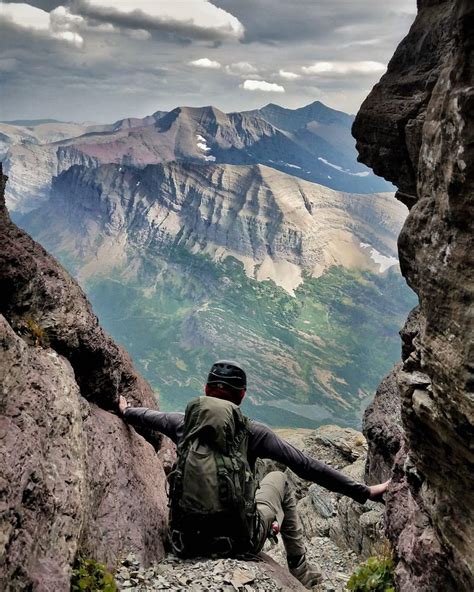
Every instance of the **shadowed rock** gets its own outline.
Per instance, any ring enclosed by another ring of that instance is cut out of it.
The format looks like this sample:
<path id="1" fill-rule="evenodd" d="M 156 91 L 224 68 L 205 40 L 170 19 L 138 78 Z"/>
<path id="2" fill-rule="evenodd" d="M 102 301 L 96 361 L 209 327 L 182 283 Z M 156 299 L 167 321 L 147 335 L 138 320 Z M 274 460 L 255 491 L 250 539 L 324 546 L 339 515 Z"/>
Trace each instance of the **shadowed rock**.
<path id="1" fill-rule="evenodd" d="M 361 160 L 400 187 L 397 197 L 412 207 L 399 239 L 399 251 L 402 273 L 419 296 L 420 306 L 418 323 L 406 332 L 403 341 L 404 366 L 398 377 L 401 397 L 401 413 L 405 437 L 395 462 L 392 485 L 387 502 L 387 533 L 394 546 L 399 563 L 397 570 L 399 586 L 404 592 L 465 591 L 474 589 L 474 514 L 473 510 L 474 360 L 472 344 L 474 268 L 472 241 L 473 232 L 474 134 L 474 59 L 474 5 L 469 1 L 418 0 L 419 14 L 410 32 L 400 45 L 390 63 L 387 72 L 363 104 L 353 127 Z"/>
<path id="2" fill-rule="evenodd" d="M 112 563 L 126 550 L 134 550 L 145 563 L 163 556 L 163 541 L 167 515 L 164 471 L 154 448 L 109 411 L 121 393 L 140 405 L 155 406 L 151 388 L 134 370 L 129 358 L 101 329 L 82 291 L 55 260 L 10 221 L 2 198 L 6 180 L 0 170 L 0 382 L 2 386 L 0 405 L 1 474 L 2 512 L 0 547 L 0 589 L 69 590 L 70 567 L 78 550 L 100 561 Z M 150 433 L 149 438 L 158 446 L 158 439 Z"/>
<path id="3" fill-rule="evenodd" d="M 373 484 L 382 482 L 390 478 L 395 457 L 400 448 L 403 435 L 403 430 L 401 425 L 400 398 L 398 390 L 397 378 L 401 368 L 400 363 L 387 375 L 379 386 L 374 399 L 365 412 L 363 422 L 363 431 L 368 443 L 368 456 L 365 471 L 367 482 Z"/>

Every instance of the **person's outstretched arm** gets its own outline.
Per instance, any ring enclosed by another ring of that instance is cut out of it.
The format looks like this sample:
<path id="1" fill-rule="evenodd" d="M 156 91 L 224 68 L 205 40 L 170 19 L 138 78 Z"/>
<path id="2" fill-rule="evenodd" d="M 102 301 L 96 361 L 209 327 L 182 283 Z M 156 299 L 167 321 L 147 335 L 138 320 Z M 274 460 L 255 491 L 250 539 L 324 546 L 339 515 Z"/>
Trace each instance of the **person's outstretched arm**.
<path id="1" fill-rule="evenodd" d="M 376 501 L 383 501 L 382 496 L 387 489 L 389 482 L 369 487 L 362 483 L 358 483 L 346 475 L 322 462 L 311 457 L 282 439 L 266 426 L 256 422 L 252 422 L 250 446 L 254 455 L 263 458 L 267 458 L 285 465 L 303 479 L 319 484 L 329 490 L 346 495 L 361 503 L 365 503 L 369 499 Z"/>
<path id="2" fill-rule="evenodd" d="M 129 406 L 125 397 L 120 396 L 118 405 L 120 414 L 125 421 L 133 426 L 144 427 L 159 431 L 171 439 L 175 443 L 177 443 L 178 437 L 178 433 L 183 421 L 183 413 L 169 413 L 157 411 L 142 407 L 133 407 Z"/>

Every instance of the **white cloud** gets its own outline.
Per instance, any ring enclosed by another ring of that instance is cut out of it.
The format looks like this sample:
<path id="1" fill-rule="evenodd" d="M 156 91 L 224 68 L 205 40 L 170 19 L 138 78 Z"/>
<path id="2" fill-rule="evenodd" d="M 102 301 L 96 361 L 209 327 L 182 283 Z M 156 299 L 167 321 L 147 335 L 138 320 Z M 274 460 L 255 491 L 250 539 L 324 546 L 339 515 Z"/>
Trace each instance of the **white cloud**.
<path id="1" fill-rule="evenodd" d="M 100 24 L 94 23 L 89 23 L 88 26 L 90 29 L 96 33 L 117 33 L 120 31 L 119 30 L 109 23 L 104 23 Z M 140 31 L 141 30 L 136 30 L 136 31 Z"/>
<path id="2" fill-rule="evenodd" d="M 151 32 L 150 34 L 147 30 L 141 29 L 130 29 L 132 30 L 127 30 L 123 33 L 125 34 L 129 37 L 133 39 L 140 40 L 144 40 L 142 41 L 149 40 L 151 37 Z M 114 28 L 111 24 L 112 30 L 114 29 Z"/>
<path id="3" fill-rule="evenodd" d="M 346 62 L 372 61 L 386 65 L 400 40 L 409 29 L 413 17 L 398 16 L 399 7 L 410 5 L 412 14 L 416 9 L 416 0 L 397 0 L 397 6 L 375 0 L 360 2 L 344 2 L 345 10 L 340 10 L 341 0 L 304 1 L 291 3 L 286 0 L 195 0 L 189 3 L 182 0 L 130 0 L 128 13 L 123 12 L 125 5 L 119 0 L 95 0 L 92 5 L 85 0 L 3 0 L 0 4 L 0 68 L 3 81 L 0 90 L 0 119 L 22 119 L 46 117 L 68 120 L 77 119 L 106 121 L 134 115 L 142 116 L 157 110 L 169 110 L 183 104 L 212 104 L 227 112 L 254 109 L 261 97 L 285 97 L 285 106 L 295 108 L 317 99 L 334 108 L 354 114 L 380 74 L 303 73 L 300 66 L 311 67 L 316 62 Z M 80 38 L 58 39 L 52 36 L 47 11 L 60 5 L 67 8 L 52 10 L 51 20 L 65 16 L 66 22 L 58 32 L 74 32 L 85 39 L 80 51 L 73 44 L 80 44 Z M 243 91 L 238 85 L 258 77 L 261 81 L 283 85 L 285 93 Z M 195 68 L 188 63 L 204 56 L 223 65 L 220 69 Z M 26 15 L 17 15 L 17 25 L 12 25 L 3 17 L 7 10 L 22 10 L 21 2 Z M 124 88 L 141 88 L 141 94 L 131 103 Z M 241 61 L 259 69 L 256 74 L 239 72 Z M 67 12 L 82 17 L 85 24 L 71 25 Z M 283 78 L 280 71 L 300 74 L 300 79 Z M 245 39 L 238 38 L 239 22 L 245 27 Z M 232 14 L 239 20 L 232 25 Z M 163 16 L 148 16 L 153 11 Z M 346 30 L 339 27 L 357 25 Z"/>
<path id="4" fill-rule="evenodd" d="M 248 62 L 244 61 L 239 62 L 224 66 L 226 73 L 233 75 L 248 75 L 255 74 L 259 71 L 257 68 Z"/>
<path id="5" fill-rule="evenodd" d="M 247 79 L 241 86 L 244 90 L 255 91 L 271 92 L 284 93 L 285 89 L 284 87 L 275 83 L 269 83 L 265 81 L 253 80 Z"/>
<path id="6" fill-rule="evenodd" d="M 289 80 L 295 80 L 301 77 L 302 76 L 298 74 L 293 72 L 287 71 L 280 69 L 279 72 L 279 76 L 282 78 Z"/>
<path id="7" fill-rule="evenodd" d="M 82 47 L 84 41 L 81 35 L 74 30 L 83 23 L 84 19 L 79 16 L 70 14 L 68 10 L 62 6 L 58 7 L 50 13 L 27 4 L 19 3 L 2 3 L 0 7 L 0 17 L 8 22 L 10 22 L 19 27 L 44 33 L 52 38 L 67 42 L 77 47 Z"/>
<path id="8" fill-rule="evenodd" d="M 12 22 L 16 25 L 25 28 L 41 31 L 45 31 L 49 29 L 50 23 L 49 13 L 45 11 L 26 4 L 18 4 L 8 3 L 6 4 L 2 2 L 0 6 L 0 16 L 8 21 Z"/>
<path id="9" fill-rule="evenodd" d="M 49 12 L 50 25 L 51 29 L 57 31 L 69 31 L 73 30 L 75 31 L 84 24 L 84 18 L 78 15 L 72 14 L 70 12 L 65 6 L 60 6 Z"/>
<path id="10" fill-rule="evenodd" d="M 69 31 L 61 31 L 53 33 L 53 37 L 57 39 L 66 41 L 71 44 L 78 48 L 80 48 L 83 46 L 84 40 L 81 35 L 75 32 Z"/>
<path id="11" fill-rule="evenodd" d="M 143 28 L 147 28 L 146 23 L 148 22 L 150 31 L 166 23 L 173 22 L 192 27 L 217 32 L 223 38 L 231 38 L 240 39 L 244 33 L 244 27 L 238 19 L 224 9 L 219 8 L 207 0 L 162 0 L 158 1 L 154 0 L 83 0 L 77 10 L 82 14 L 88 14 L 94 18 L 94 14 L 105 19 L 109 16 L 112 23 L 115 16 L 120 15 L 130 18 L 130 26 L 134 18 L 142 19 Z M 124 25 L 126 26 L 126 19 L 122 19 Z"/>
<path id="12" fill-rule="evenodd" d="M 343 61 L 319 61 L 308 67 L 302 67 L 303 73 L 308 74 L 322 75 L 331 74 L 343 75 L 348 74 L 369 74 L 376 73 L 378 74 L 386 70 L 386 66 L 380 62 L 370 61 L 359 61 L 355 62 Z"/>
<path id="13" fill-rule="evenodd" d="M 219 62 L 206 58 L 202 58 L 189 62 L 190 65 L 201 68 L 210 69 L 219 69 L 221 68 L 221 64 Z"/>

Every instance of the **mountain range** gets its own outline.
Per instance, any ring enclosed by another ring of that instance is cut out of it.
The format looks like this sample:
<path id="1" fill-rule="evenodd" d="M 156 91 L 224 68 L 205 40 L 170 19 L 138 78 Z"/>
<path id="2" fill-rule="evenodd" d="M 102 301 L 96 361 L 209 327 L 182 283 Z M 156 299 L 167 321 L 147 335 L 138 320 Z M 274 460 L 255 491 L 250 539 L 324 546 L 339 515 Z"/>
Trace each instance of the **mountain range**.
<path id="1" fill-rule="evenodd" d="M 261 164 L 337 190 L 361 193 L 368 193 L 392 190 L 391 185 L 376 176 L 366 167 L 358 162 L 351 131 L 353 117 L 316 102 L 303 108 L 292 110 L 270 104 L 259 110 L 227 114 L 212 106 L 199 108 L 179 107 L 167 113 L 160 111 L 142 119 L 130 118 L 107 125 L 48 123 L 23 128 L 0 123 L 0 154 L 3 146 L 5 170 L 10 179 L 6 199 L 11 211 L 23 213 L 32 209 L 48 198 L 52 177 L 75 164 L 84 164 L 90 167 L 108 163 L 133 165 L 142 168 L 147 165 L 171 161 L 212 162 L 227 164 Z"/>
<path id="2" fill-rule="evenodd" d="M 162 409 L 183 409 L 189 397 L 202 391 L 202 383 L 214 358 L 238 358 L 246 367 L 250 378 L 246 409 L 252 416 L 277 426 L 313 427 L 329 421 L 359 426 L 361 410 L 379 380 L 399 355 L 397 331 L 415 300 L 399 274 L 396 241 L 407 210 L 388 193 L 367 193 L 372 185 L 388 188 L 385 183 L 359 169 L 349 137 L 352 117 L 317 103 L 294 111 L 271 105 L 254 112 L 226 114 L 215 108 L 179 108 L 141 120 L 127 120 L 48 144 L 13 145 L 8 152 L 9 173 L 14 181 L 9 206 L 24 227 L 82 282 L 103 324 L 126 348 L 160 397 Z M 329 183 L 352 187 L 350 192 L 328 187 Z M 330 176 L 328 162 L 342 164 Z M 313 181 L 325 175 L 325 185 Z M 355 192 L 362 185 L 366 192 Z"/>

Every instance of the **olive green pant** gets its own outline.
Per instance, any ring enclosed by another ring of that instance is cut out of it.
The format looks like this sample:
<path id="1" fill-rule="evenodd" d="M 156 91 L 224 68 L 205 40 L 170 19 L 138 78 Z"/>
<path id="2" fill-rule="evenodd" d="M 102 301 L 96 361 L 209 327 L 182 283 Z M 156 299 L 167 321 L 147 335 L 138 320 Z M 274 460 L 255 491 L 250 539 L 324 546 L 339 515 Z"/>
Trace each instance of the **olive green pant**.
<path id="1" fill-rule="evenodd" d="M 299 556 L 305 554 L 306 550 L 303 540 L 303 536 L 301 524 L 297 513 L 295 496 L 285 474 L 280 471 L 273 471 L 266 475 L 261 482 L 256 494 L 257 510 L 262 518 L 262 527 L 264 534 L 262 537 L 262 546 L 270 530 L 272 523 L 276 520 L 280 526 L 280 530 L 287 556 Z"/>

